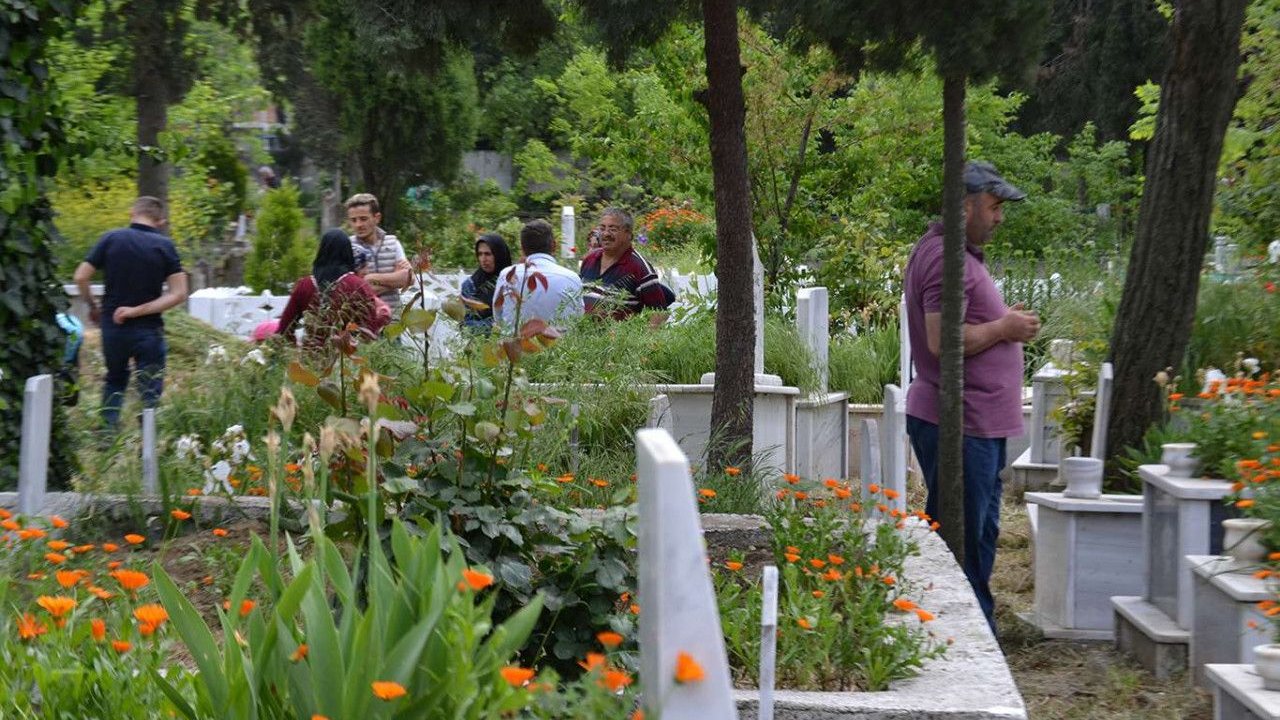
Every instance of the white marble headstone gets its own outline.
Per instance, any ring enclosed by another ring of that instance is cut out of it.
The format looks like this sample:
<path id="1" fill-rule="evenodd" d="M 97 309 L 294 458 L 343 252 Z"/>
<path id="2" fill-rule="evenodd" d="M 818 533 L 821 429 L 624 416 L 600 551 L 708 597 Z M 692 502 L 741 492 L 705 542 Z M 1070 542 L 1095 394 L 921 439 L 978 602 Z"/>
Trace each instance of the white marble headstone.
<path id="1" fill-rule="evenodd" d="M 864 491 L 869 484 L 882 482 L 883 476 L 880 454 L 882 441 L 880 434 L 879 423 L 874 419 L 869 418 L 861 420 L 860 429 L 860 478 Z"/>
<path id="2" fill-rule="evenodd" d="M 639 505 L 639 580 L 640 672 L 648 715 L 666 720 L 731 720 L 737 717 L 717 603 L 711 580 L 689 463 L 670 434 L 660 429 L 641 429 L 636 434 Z M 706 674 L 703 680 L 679 685 L 675 678 L 677 658 L 682 651 L 692 657 Z"/>
<path id="3" fill-rule="evenodd" d="M 899 328 L 899 388 L 909 388 L 914 375 L 913 369 L 906 298 L 904 294 L 900 299 L 898 310 Z"/>
<path id="4" fill-rule="evenodd" d="M 576 239 L 576 220 L 574 206 L 562 206 L 561 217 L 561 258 L 571 258 L 575 256 L 574 250 Z M 586 256 L 584 251 L 581 255 Z"/>
<path id="5" fill-rule="evenodd" d="M 1095 397 L 1095 408 L 1092 431 L 1090 456 L 1099 459 L 1106 459 L 1106 444 L 1109 422 L 1109 416 L 1114 378 L 1113 364 L 1105 361 L 1100 368 Z"/>
<path id="6" fill-rule="evenodd" d="M 759 376 L 764 374 L 764 341 L 765 321 L 764 298 L 764 274 L 763 267 L 758 255 L 754 234 L 752 240 L 752 260 L 753 313 L 755 329 L 754 374 Z"/>
<path id="7" fill-rule="evenodd" d="M 39 513 L 43 506 L 47 489 L 47 477 L 49 462 L 52 416 L 53 382 L 51 374 L 45 374 L 28 378 L 25 383 L 22 416 L 17 510 L 19 514 L 32 515 Z"/>
<path id="8" fill-rule="evenodd" d="M 907 465 L 906 448 L 907 438 L 906 427 L 905 394 L 897 385 L 890 384 L 885 386 L 883 413 L 880 431 L 882 439 L 880 458 L 882 465 L 882 486 L 896 491 L 899 497 L 885 502 L 892 508 L 906 510 L 906 479 Z"/>
<path id="9" fill-rule="evenodd" d="M 144 495 L 157 495 L 159 490 L 157 457 L 156 452 L 156 435 L 155 408 L 145 408 L 142 413 L 142 487 Z"/>
<path id="10" fill-rule="evenodd" d="M 828 293 L 825 287 L 801 288 L 797 294 L 797 310 L 796 314 L 797 328 L 802 340 L 812 356 L 818 375 L 818 393 L 826 393 L 828 388 L 829 318 Z"/>

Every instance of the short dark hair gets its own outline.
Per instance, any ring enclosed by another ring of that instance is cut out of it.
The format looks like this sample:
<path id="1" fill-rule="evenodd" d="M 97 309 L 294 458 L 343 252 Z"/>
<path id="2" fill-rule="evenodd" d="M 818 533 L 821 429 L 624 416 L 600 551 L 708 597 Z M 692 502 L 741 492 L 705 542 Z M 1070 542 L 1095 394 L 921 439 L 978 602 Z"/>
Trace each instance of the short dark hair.
<path id="1" fill-rule="evenodd" d="M 603 224 L 603 218 L 611 216 L 617 218 L 629 233 L 633 231 L 633 220 L 631 214 L 616 206 L 612 206 L 605 209 L 601 214 L 601 221 Z"/>
<path id="2" fill-rule="evenodd" d="M 147 217 L 154 221 L 163 221 L 166 215 L 164 202 L 156 197 L 150 196 L 140 196 L 134 202 L 131 207 L 131 215 L 139 215 Z"/>
<path id="3" fill-rule="evenodd" d="M 380 213 L 380 207 L 379 202 L 374 194 L 366 193 L 359 193 L 348 198 L 344 204 L 345 209 L 351 209 L 352 207 L 367 206 L 373 214 Z"/>
<path id="4" fill-rule="evenodd" d="M 554 239 L 552 226 L 544 219 L 536 219 L 525 224 L 520 231 L 520 241 L 522 253 L 526 256 L 537 253 L 543 253 L 552 254 Z"/>

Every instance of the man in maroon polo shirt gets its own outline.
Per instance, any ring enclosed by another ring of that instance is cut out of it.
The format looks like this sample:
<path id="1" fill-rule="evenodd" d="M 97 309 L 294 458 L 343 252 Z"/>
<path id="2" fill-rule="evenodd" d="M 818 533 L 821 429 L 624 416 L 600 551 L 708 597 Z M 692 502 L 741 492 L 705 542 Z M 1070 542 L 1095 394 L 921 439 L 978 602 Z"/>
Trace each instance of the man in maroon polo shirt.
<path id="1" fill-rule="evenodd" d="M 989 163 L 969 162 L 964 173 L 967 194 L 964 201 L 966 245 L 964 272 L 964 437 L 963 454 L 965 538 L 963 567 L 994 634 L 994 600 L 989 586 L 998 538 L 1002 484 L 999 474 L 1006 462 L 1006 438 L 1022 435 L 1023 343 L 1033 339 L 1039 330 L 1039 317 L 1019 306 L 1007 307 L 984 263 L 983 248 L 1003 218 L 1003 202 L 1023 200 L 1027 195 L 1003 179 Z M 907 429 L 928 489 L 926 512 L 932 517 L 938 516 L 938 420 L 939 408 L 943 225 L 934 221 L 917 244 L 906 267 L 904 282 L 911 350 L 916 372 L 907 394 Z"/>
<path id="2" fill-rule="evenodd" d="M 588 314 L 607 315 L 621 319 L 637 313 L 645 308 L 666 309 L 672 302 L 667 289 L 662 285 L 652 265 L 632 248 L 632 218 L 627 212 L 612 206 L 603 212 L 599 228 L 601 247 L 589 253 L 583 262 L 579 274 L 584 286 L 584 300 Z"/>

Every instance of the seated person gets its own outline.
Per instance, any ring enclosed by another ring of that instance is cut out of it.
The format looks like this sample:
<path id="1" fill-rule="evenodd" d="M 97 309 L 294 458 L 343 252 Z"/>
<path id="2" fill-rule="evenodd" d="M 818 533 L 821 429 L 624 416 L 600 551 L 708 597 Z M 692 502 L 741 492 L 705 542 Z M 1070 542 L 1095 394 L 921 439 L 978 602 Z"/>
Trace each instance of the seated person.
<path id="1" fill-rule="evenodd" d="M 491 304 L 499 275 L 504 270 L 512 265 L 511 252 L 501 236 L 492 233 L 481 235 L 475 242 L 475 253 L 479 268 L 462 283 L 461 292 L 462 298 L 488 306 L 482 310 L 468 304 L 462 324 L 464 328 L 483 333 L 489 332 L 493 325 L 493 310 Z"/>
<path id="2" fill-rule="evenodd" d="M 520 325 L 537 318 L 562 327 L 573 319 L 583 314 L 582 282 L 574 272 L 559 265 L 551 254 L 554 243 L 552 226 L 544 220 L 538 219 L 528 223 L 521 229 L 520 240 L 524 261 L 500 273 L 491 303 L 495 317 L 503 327 L 510 329 L 516 323 L 518 307 Z M 535 282 L 533 289 L 527 286 L 525 280 L 527 273 L 538 273 L 547 283 Z"/>
<path id="3" fill-rule="evenodd" d="M 601 247 L 591 252 L 583 261 L 580 273 L 586 292 L 585 300 L 588 312 L 599 315 L 608 315 L 621 320 L 646 308 L 665 309 L 674 301 L 673 293 L 659 281 L 655 269 L 632 246 L 632 217 L 620 208 L 608 208 L 603 213 L 600 226 Z"/>
<path id="4" fill-rule="evenodd" d="M 354 323 L 376 334 L 392 319 L 390 309 L 363 278 L 355 273 L 355 260 L 350 240 L 342 230 L 332 229 L 323 234 L 312 268 L 312 275 L 297 280 L 279 323 L 277 333 L 291 339 L 300 322 L 306 331 L 306 344 L 313 347 L 322 345 L 332 333 L 340 332 L 348 323 Z"/>

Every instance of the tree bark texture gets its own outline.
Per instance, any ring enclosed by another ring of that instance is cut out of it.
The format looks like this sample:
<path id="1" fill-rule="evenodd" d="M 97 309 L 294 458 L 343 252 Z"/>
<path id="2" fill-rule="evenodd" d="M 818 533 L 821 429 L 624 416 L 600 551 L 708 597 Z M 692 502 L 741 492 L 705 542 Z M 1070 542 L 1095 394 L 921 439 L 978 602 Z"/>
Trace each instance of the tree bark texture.
<path id="1" fill-rule="evenodd" d="M 741 80 L 742 73 L 738 35 L 737 5 L 733 0 L 706 0 L 702 2 L 708 87 L 706 98 L 710 124 L 710 145 L 716 213 L 718 302 L 716 318 L 716 379 L 713 397 L 708 467 L 749 466 L 752 454 L 755 326 L 753 317 L 751 205 L 745 134 L 745 103 Z"/>
<path id="2" fill-rule="evenodd" d="M 168 105 L 181 97 L 182 76 L 187 69 L 182 52 L 182 39 L 171 37 L 174 32 L 185 32 L 185 25 L 174 20 L 181 11 L 181 3 L 173 0 L 153 0 L 130 3 L 126 15 L 127 36 L 132 47 L 132 88 L 136 106 L 137 119 L 136 138 L 138 157 L 137 194 L 156 197 L 167 203 L 170 166 L 160 152 L 159 135 L 166 129 Z"/>
<path id="3" fill-rule="evenodd" d="M 166 129 L 168 104 L 163 87 L 159 83 L 144 88 L 136 95 L 137 125 L 136 140 L 138 147 L 138 172 L 137 185 L 138 195 L 154 196 L 167 204 L 169 164 L 164 161 L 159 149 L 159 134 Z"/>
<path id="4" fill-rule="evenodd" d="M 1163 410 L 1159 390 L 1152 378 L 1165 367 L 1180 368 L 1193 326 L 1200 274 L 1207 245 L 1217 169 L 1225 132 L 1236 101 L 1241 29 L 1247 0 L 1182 0 L 1176 3 L 1170 37 L 1171 57 L 1162 81 L 1156 131 L 1147 156 L 1146 178 L 1137 231 L 1110 345 L 1115 377 L 1107 450 L 1113 456 L 1139 443 L 1147 429 L 1161 418 Z"/>
<path id="5" fill-rule="evenodd" d="M 944 224 L 944 249 L 941 328 L 938 474 L 940 534 L 959 562 L 963 562 L 965 529 L 963 508 L 965 488 L 963 470 L 963 417 L 964 365 L 963 338 L 965 223 L 963 204 L 965 193 L 963 177 L 966 150 L 965 75 L 945 76 L 943 88 L 944 146 L 943 220 Z"/>

